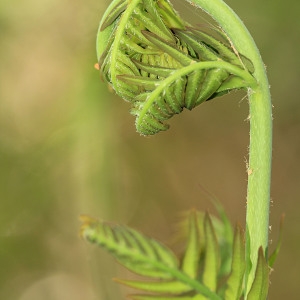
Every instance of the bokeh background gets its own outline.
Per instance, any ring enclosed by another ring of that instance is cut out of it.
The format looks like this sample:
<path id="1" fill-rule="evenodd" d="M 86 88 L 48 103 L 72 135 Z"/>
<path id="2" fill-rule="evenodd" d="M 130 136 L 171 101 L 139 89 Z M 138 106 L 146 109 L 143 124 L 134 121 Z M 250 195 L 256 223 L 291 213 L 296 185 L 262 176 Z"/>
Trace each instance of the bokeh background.
<path id="1" fill-rule="evenodd" d="M 95 69 L 95 37 L 100 17 L 110 1 L 30 0 L 21 1 L 1 0 L 0 5 L 0 264 L 0 299 L 11 300 L 110 300 L 125 299 L 124 290 L 110 280 L 124 271 L 104 252 L 82 241 L 78 235 L 80 214 L 87 214 L 131 226 L 168 243 L 174 233 L 174 227 L 183 212 L 193 208 L 215 212 L 209 200 L 214 195 L 222 202 L 232 222 L 245 224 L 246 164 L 248 142 L 247 101 L 241 91 L 205 104 L 191 112 L 186 112 L 171 119 L 171 130 L 150 138 L 144 138 L 135 133 L 134 118 L 128 113 L 129 105 L 109 92 Z M 286 214 L 282 249 L 271 278 L 270 299 L 298 299 L 300 294 L 299 276 L 300 220 L 299 210 L 300 160 L 300 58 L 300 44 L 299 1 L 227 0 L 228 4 L 240 15 L 255 38 L 267 66 L 274 104 L 274 144 L 271 223 L 272 227 L 271 240 L 277 240 L 279 220 L 282 213 Z M 180 2 L 179 7 L 188 18 L 193 17 L 201 23 L 203 19 L 197 17 L 198 11 Z"/>

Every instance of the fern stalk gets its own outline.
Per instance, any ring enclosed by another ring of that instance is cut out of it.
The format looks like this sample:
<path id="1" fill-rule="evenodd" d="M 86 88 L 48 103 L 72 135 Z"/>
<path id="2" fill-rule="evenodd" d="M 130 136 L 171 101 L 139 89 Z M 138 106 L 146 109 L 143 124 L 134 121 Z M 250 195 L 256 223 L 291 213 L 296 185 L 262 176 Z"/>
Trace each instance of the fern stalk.
<path id="1" fill-rule="evenodd" d="M 259 85 L 248 89 L 249 104 L 250 138 L 248 172 L 247 204 L 246 223 L 246 275 L 245 280 L 246 290 L 248 293 L 255 276 L 255 268 L 257 261 L 258 251 L 261 245 L 267 258 L 268 254 L 268 242 L 269 220 L 271 169 L 272 145 L 272 107 L 268 81 L 264 65 L 261 58 L 259 51 L 252 37 L 247 29 L 237 15 L 221 0 L 186 0 L 206 11 L 210 16 L 216 20 L 231 41 L 235 49 L 249 58 L 253 64 L 255 70 L 253 74 Z"/>

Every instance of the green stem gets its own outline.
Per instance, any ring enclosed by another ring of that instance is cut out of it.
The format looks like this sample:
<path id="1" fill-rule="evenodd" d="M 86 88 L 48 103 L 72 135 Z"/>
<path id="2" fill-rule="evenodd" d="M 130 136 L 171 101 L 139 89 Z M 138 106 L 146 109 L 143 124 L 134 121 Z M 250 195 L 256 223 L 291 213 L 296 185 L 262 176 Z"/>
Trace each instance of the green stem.
<path id="1" fill-rule="evenodd" d="M 264 65 L 261 58 L 260 54 L 252 37 L 238 16 L 221 0 L 185 0 L 207 12 L 211 17 L 215 19 L 227 35 L 233 46 L 238 52 L 244 55 L 252 61 L 255 71 L 253 75 L 258 83 L 256 87 L 249 88 L 248 92 L 250 112 L 249 118 L 250 122 L 250 140 L 249 153 L 248 176 L 247 204 L 246 227 L 246 264 L 247 262 L 245 283 L 247 294 L 251 287 L 255 274 L 255 267 L 257 262 L 258 250 L 261 245 L 267 258 L 268 242 L 269 218 L 270 188 L 272 145 L 272 107 L 268 81 Z"/>

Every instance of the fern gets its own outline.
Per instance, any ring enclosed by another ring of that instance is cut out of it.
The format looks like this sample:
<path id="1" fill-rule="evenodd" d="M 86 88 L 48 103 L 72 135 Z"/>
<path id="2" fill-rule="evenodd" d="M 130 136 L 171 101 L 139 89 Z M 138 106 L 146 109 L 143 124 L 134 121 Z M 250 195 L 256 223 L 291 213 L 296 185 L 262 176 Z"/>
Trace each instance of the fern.
<path id="1" fill-rule="evenodd" d="M 195 28 L 181 19 L 168 1 L 142 0 L 122 1 L 113 1 L 103 18 L 99 29 L 97 41 L 97 50 L 102 78 L 111 85 L 118 95 L 132 104 L 132 114 L 136 116 L 136 123 L 137 131 L 144 135 L 150 135 L 169 128 L 166 121 L 186 108 L 190 110 L 207 100 L 217 97 L 236 89 L 246 88 L 255 81 L 248 70 L 252 70 L 252 64 L 246 59 L 241 59 L 230 46 Z"/>
<path id="2" fill-rule="evenodd" d="M 134 230 L 124 226 L 110 224 L 85 217 L 83 219 L 81 234 L 87 240 L 100 246 L 108 251 L 124 266 L 131 271 L 146 278 L 153 279 L 150 281 L 137 281 L 116 279 L 116 281 L 138 290 L 152 293 L 154 295 L 134 295 L 131 299 L 217 299 L 222 299 L 225 289 L 219 286 L 220 275 L 219 272 L 220 260 L 218 240 L 222 238 L 222 232 L 215 229 L 215 225 L 216 221 L 207 214 L 205 216 L 194 211 L 188 215 L 188 232 L 186 249 L 181 259 L 176 258 L 172 251 L 154 239 L 149 238 Z M 227 289 L 225 294 L 229 296 L 224 299 L 239 299 L 238 297 L 232 298 L 233 294 L 241 296 L 241 282 L 244 275 L 242 266 L 237 271 L 236 265 L 243 266 L 242 264 L 244 251 L 242 234 L 240 230 L 237 230 L 235 237 L 232 274 L 224 285 Z M 233 251 L 229 240 L 226 247 L 230 247 L 229 251 Z M 229 276 L 230 268 L 225 276 Z M 235 282 L 239 282 L 238 286 Z"/>
<path id="3" fill-rule="evenodd" d="M 246 246 L 241 228 L 237 227 L 234 234 L 231 226 L 221 207 L 216 205 L 221 221 L 204 214 L 194 212 L 187 218 L 188 229 L 186 250 L 181 258 L 177 258 L 172 251 L 157 241 L 147 237 L 136 231 L 125 226 L 117 226 L 85 217 L 81 235 L 89 241 L 97 244 L 111 253 L 120 263 L 133 272 L 146 278 L 142 281 L 116 280 L 119 282 L 149 294 L 132 295 L 135 300 L 182 300 L 223 299 L 228 300 L 251 299 L 266 299 L 268 291 L 269 265 L 273 264 L 280 247 L 281 237 L 272 257 L 266 260 L 268 237 L 268 231 L 271 143 L 271 101 L 265 69 L 256 46 L 249 33 L 240 20 L 222 0 L 186 0 L 192 4 L 200 7 L 213 16 L 224 31 L 214 30 L 223 38 L 216 38 L 181 19 L 168 0 L 114 0 L 105 13 L 100 24 L 97 40 L 98 65 L 102 78 L 120 96 L 131 104 L 131 113 L 136 116 L 136 130 L 143 135 L 151 135 L 169 128 L 167 121 L 175 114 L 181 113 L 185 108 L 190 110 L 204 102 L 237 89 L 247 89 L 250 107 L 250 139 L 247 205 Z M 245 41 L 239 42 L 240 37 L 244 37 Z M 244 56 L 245 52 L 251 60 Z"/>

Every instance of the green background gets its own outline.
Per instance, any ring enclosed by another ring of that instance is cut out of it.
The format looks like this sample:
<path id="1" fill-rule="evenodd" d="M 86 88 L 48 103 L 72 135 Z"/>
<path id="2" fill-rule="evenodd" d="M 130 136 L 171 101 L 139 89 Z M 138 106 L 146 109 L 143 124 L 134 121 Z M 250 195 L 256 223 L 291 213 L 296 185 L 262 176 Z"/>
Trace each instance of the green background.
<path id="1" fill-rule="evenodd" d="M 171 129 L 154 137 L 144 138 L 135 133 L 134 118 L 128 113 L 129 105 L 109 92 L 96 70 L 95 37 L 101 16 L 109 1 L 27 0 L 23 1 L 1 0 L 0 5 L 0 264 L 0 299 L 11 300 L 93 300 L 111 300 L 124 299 L 127 291 L 111 281 L 111 277 L 124 277 L 129 274 L 102 251 L 79 239 L 79 215 L 85 214 L 129 225 L 172 246 L 175 228 L 183 212 L 193 208 L 215 212 L 209 200 L 214 195 L 222 202 L 233 224 L 237 222 L 245 225 L 246 163 L 249 132 L 247 100 L 244 93 L 237 92 L 204 104 L 191 112 L 185 112 L 171 120 Z M 260 48 L 269 76 L 274 107 L 274 145 L 271 218 L 272 230 L 270 239 L 276 241 L 280 216 L 286 214 L 282 249 L 271 277 L 270 299 L 298 299 L 300 292 L 299 277 L 300 219 L 299 215 L 300 155 L 300 88 L 299 1 L 257 0 L 229 0 L 228 4 L 236 11 L 246 24 Z M 184 9 L 187 17 L 197 18 L 198 11 L 181 3 L 178 8 Z M 195 22 L 201 25 L 202 17 Z"/>

